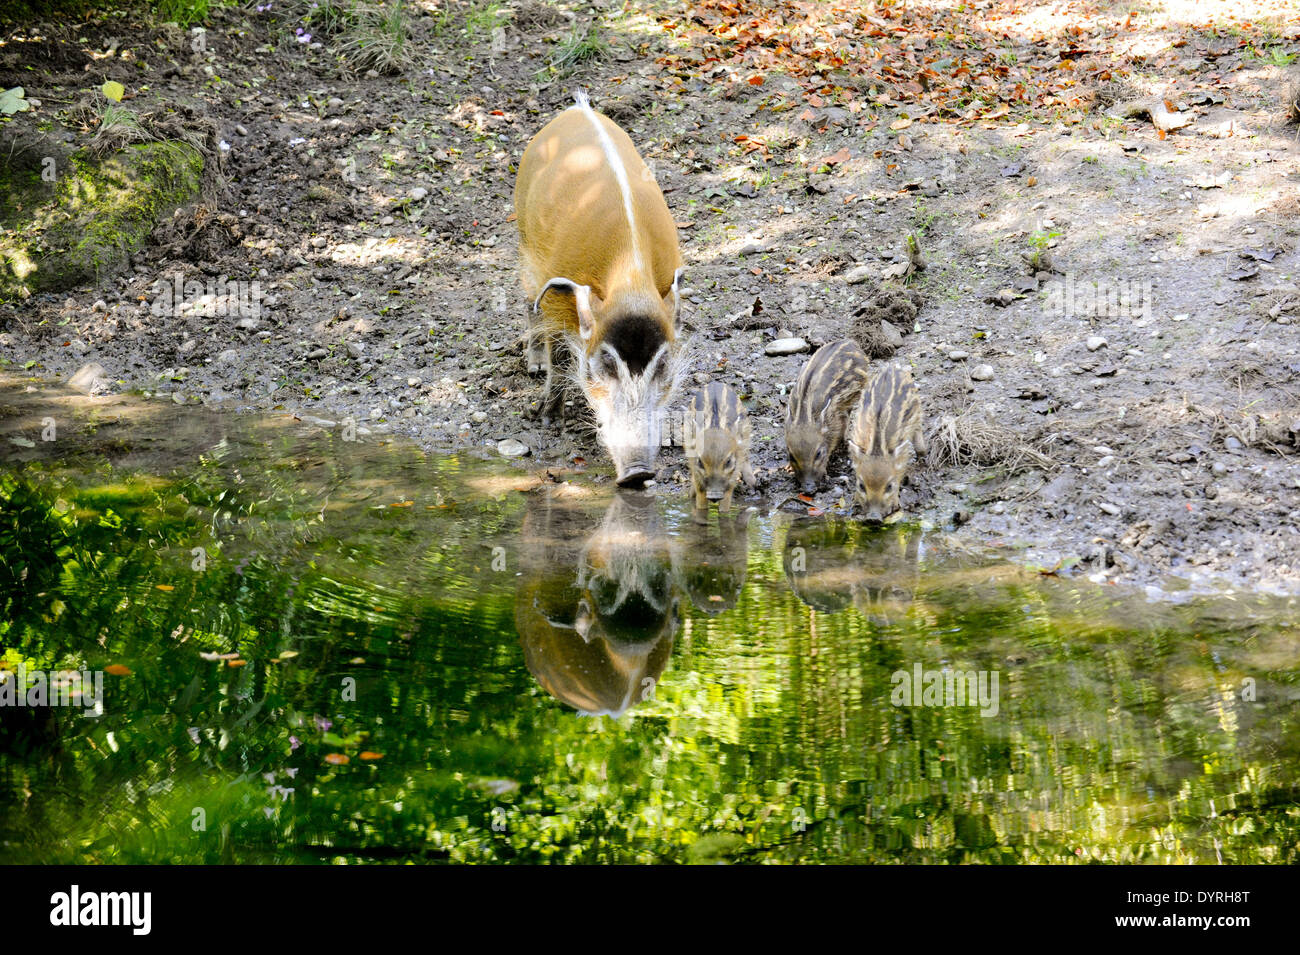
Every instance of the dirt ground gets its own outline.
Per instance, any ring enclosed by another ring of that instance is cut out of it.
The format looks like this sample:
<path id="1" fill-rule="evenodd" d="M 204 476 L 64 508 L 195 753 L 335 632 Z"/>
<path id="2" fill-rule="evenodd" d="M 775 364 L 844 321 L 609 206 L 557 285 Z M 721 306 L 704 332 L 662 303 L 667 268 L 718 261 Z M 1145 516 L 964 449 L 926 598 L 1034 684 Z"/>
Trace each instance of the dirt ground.
<path id="1" fill-rule="evenodd" d="M 608 481 L 607 460 L 581 422 L 581 398 L 564 428 L 543 428 L 527 416 L 541 385 L 525 373 L 511 197 L 514 167 L 527 141 L 581 88 L 639 144 L 680 224 L 694 381 L 721 378 L 745 396 L 754 424 L 755 504 L 803 509 L 786 469 L 781 424 L 785 394 L 808 355 L 766 356 L 769 341 L 797 335 L 814 347 L 852 333 L 884 336 L 877 349 L 911 365 L 923 395 L 932 456 L 916 468 L 903 500 L 908 514 L 1029 563 L 1113 582 L 1300 592 L 1300 291 L 1296 245 L 1300 146 L 1284 112 L 1282 87 L 1300 45 L 1300 19 L 1287 4 L 1257 4 L 1277 25 L 1258 43 L 1241 4 L 1157 2 L 1141 18 L 1095 6 L 976 3 L 971 9 L 992 32 L 959 48 L 997 75 L 1068 76 L 1064 93 L 997 108 L 972 93 L 955 109 L 936 104 L 932 80 L 898 81 L 889 70 L 804 75 L 774 67 L 758 72 L 702 43 L 684 3 L 550 5 L 525 0 L 513 5 L 407 4 L 409 64 L 394 75 L 344 70 L 328 44 L 293 33 L 308 4 L 216 8 L 200 44 L 176 28 L 118 18 L 9 27 L 0 54 L 0 89 L 18 85 L 42 105 L 18 119 L 54 123 L 73 143 L 90 132 L 67 119 L 76 98 L 115 78 L 141 108 L 157 103 L 218 129 L 220 200 L 163 225 L 120 279 L 0 308 L 0 353 L 10 374 L 62 380 L 90 361 L 103 365 L 114 389 L 244 410 L 278 410 L 407 435 L 428 447 L 496 453 L 505 438 L 527 445 L 526 467 L 589 465 L 592 480 Z M 225 282 L 250 282 L 258 313 L 155 315 L 158 288 L 178 272 L 222 297 Z M 890 20 L 889 4 L 824 5 L 807 25 L 825 49 Z M 606 49 L 568 71 L 549 66 L 577 28 L 594 27 Z M 686 494 L 680 446 L 663 451 L 656 493 Z M 846 459 L 812 505 L 834 512 L 848 505 Z M 903 54 L 942 68 L 934 40 L 902 40 Z M 1182 127 L 1160 135 L 1151 116 L 1168 101 Z M 909 271 L 908 235 L 916 237 L 923 269 Z M 706 3 L 711 25 L 727 6 Z M 1046 42 L 1062 48 L 1043 66 Z"/>

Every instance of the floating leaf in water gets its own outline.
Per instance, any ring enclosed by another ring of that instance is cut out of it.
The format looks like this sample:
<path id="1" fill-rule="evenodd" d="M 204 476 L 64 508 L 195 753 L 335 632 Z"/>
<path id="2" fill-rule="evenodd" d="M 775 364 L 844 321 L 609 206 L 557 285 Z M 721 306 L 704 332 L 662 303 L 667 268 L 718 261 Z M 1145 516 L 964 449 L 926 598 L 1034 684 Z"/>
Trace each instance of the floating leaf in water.
<path id="1" fill-rule="evenodd" d="M 120 664 L 112 664 L 104 667 L 104 672 L 116 676 L 124 676 L 132 674 L 132 670 L 124 665 Z"/>
<path id="2" fill-rule="evenodd" d="M 125 89 L 121 83 L 114 81 L 107 81 L 102 85 L 101 90 L 106 97 L 115 102 L 121 102 Z"/>
<path id="3" fill-rule="evenodd" d="M 398 507 L 405 508 L 413 506 L 414 501 L 410 500 L 404 500 L 406 501 L 395 502 L 389 505 L 392 507 Z"/>
<path id="4" fill-rule="evenodd" d="M 344 765 L 350 762 L 349 757 L 344 754 L 338 753 L 329 753 L 324 758 L 326 762 L 332 765 Z"/>
<path id="5" fill-rule="evenodd" d="M 165 592 L 171 592 L 175 589 L 173 585 L 161 584 L 156 585 L 156 589 Z"/>
<path id="6" fill-rule="evenodd" d="M 363 751 L 359 754 L 359 758 L 365 761 L 372 761 L 382 759 L 384 754 L 372 751 Z"/>
<path id="7" fill-rule="evenodd" d="M 248 661 L 241 659 L 231 659 L 227 661 L 228 667 L 241 667 L 246 665 Z"/>

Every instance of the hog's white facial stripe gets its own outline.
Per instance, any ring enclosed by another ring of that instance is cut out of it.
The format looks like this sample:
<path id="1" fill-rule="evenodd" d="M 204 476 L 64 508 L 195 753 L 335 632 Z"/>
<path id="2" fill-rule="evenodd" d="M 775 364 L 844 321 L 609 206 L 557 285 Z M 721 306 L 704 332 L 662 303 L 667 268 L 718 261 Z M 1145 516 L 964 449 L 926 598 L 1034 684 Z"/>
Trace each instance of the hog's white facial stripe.
<path id="1" fill-rule="evenodd" d="M 581 109 L 592 124 L 602 150 L 619 186 L 629 227 L 635 269 L 640 270 L 643 260 L 633 208 L 632 194 L 625 167 L 613 142 L 586 98 L 582 96 L 572 109 Z"/>

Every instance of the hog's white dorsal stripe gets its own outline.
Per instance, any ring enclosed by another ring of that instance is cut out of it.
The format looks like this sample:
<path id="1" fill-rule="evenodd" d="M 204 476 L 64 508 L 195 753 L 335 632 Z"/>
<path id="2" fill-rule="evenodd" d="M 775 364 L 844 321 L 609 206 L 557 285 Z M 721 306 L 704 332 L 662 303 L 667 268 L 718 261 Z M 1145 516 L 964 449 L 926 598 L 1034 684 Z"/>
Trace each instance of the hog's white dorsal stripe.
<path id="1" fill-rule="evenodd" d="M 629 227 L 635 269 L 641 271 L 643 261 L 634 213 L 632 195 L 626 169 L 612 140 L 602 125 L 585 92 L 579 91 L 574 94 L 575 104 L 572 108 L 581 109 L 592 124 L 603 152 L 619 186 Z"/>

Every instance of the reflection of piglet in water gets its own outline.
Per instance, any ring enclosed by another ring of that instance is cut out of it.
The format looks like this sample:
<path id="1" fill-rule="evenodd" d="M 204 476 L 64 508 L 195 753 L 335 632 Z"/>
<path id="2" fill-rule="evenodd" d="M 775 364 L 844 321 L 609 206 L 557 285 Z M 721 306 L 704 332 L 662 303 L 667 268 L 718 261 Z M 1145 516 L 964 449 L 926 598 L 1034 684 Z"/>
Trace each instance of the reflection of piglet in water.
<path id="1" fill-rule="evenodd" d="M 640 486 L 653 477 L 666 409 L 681 375 L 677 337 L 681 261 L 675 225 L 659 187 L 625 132 L 590 107 L 584 94 L 576 95 L 576 104 L 552 120 L 529 144 L 520 162 L 515 191 L 522 284 L 533 306 L 529 324 L 528 365 L 530 373 L 547 373 L 540 414 L 546 422 L 563 407 L 563 390 L 555 380 L 551 349 L 562 341 L 577 359 L 574 374 L 594 414 L 600 439 L 612 457 L 620 486 Z"/>

